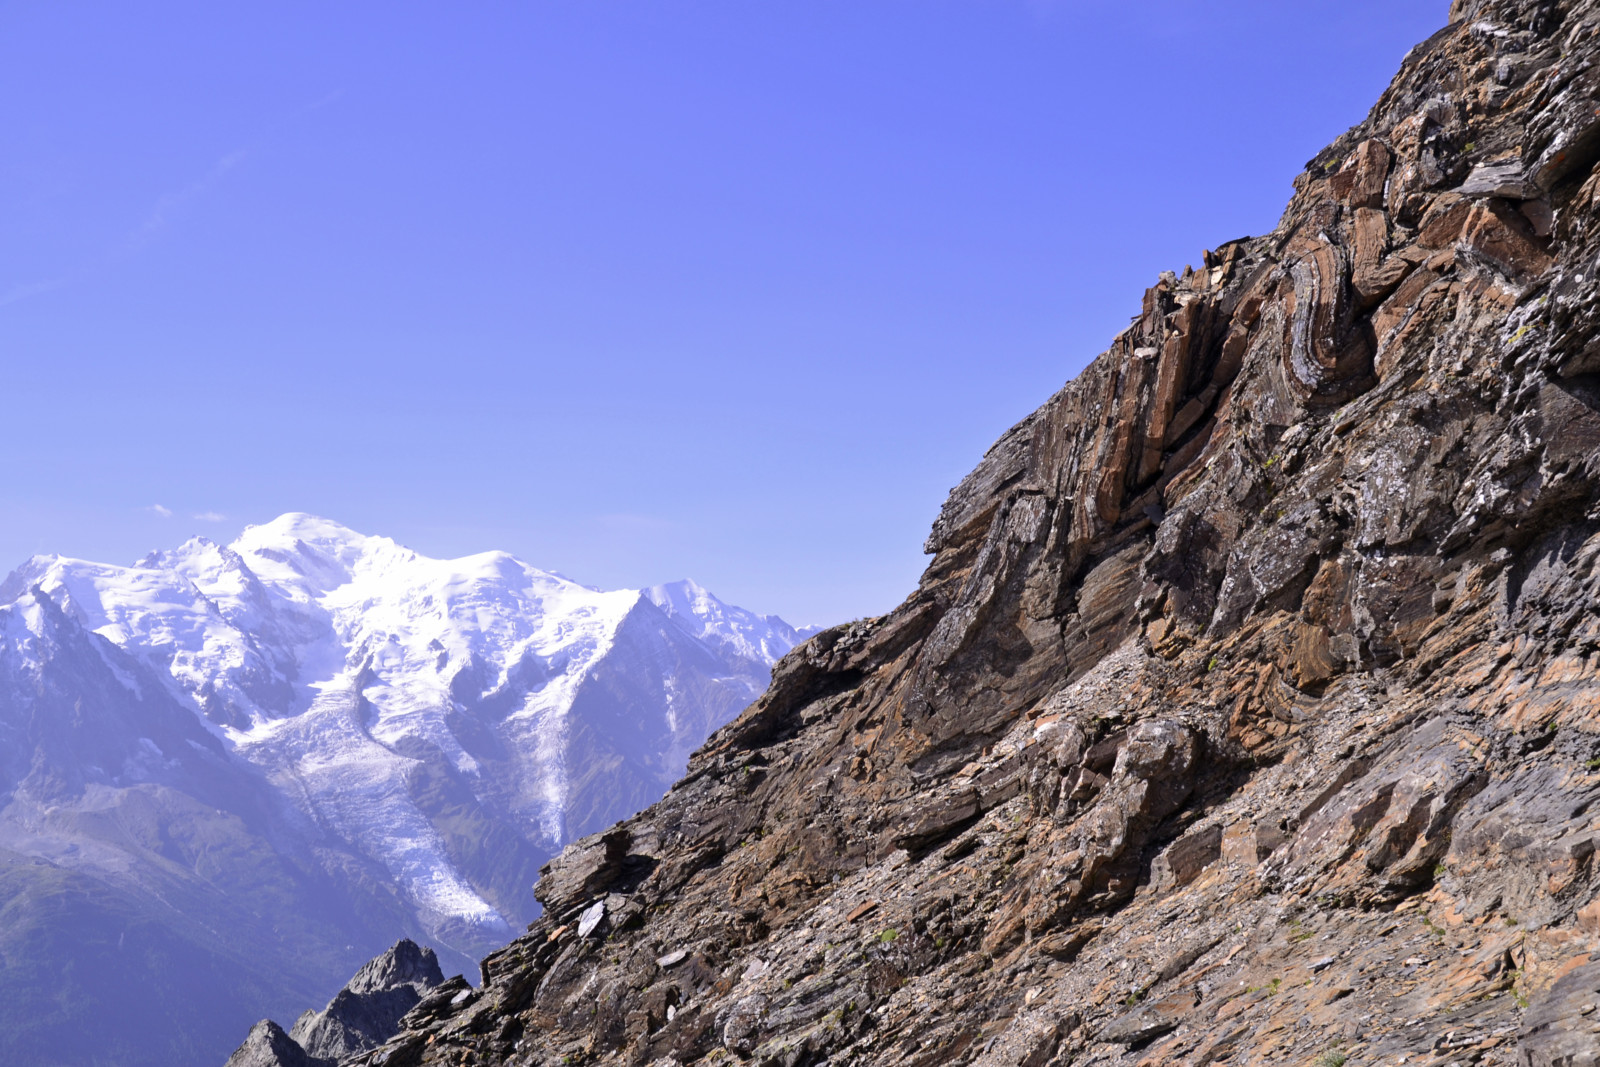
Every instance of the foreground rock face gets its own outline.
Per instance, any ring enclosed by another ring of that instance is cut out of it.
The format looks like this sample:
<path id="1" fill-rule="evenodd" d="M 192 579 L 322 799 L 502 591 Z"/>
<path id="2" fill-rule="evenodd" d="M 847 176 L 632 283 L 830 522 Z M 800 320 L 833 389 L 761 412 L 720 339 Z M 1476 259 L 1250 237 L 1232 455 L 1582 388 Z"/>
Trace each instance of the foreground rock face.
<path id="1" fill-rule="evenodd" d="M 1007 1064 L 1592 1062 L 1600 1032 L 1600 910 L 1593 862 L 1600 790 L 1600 285 L 1600 1 L 1457 0 L 1448 27 L 1413 51 L 1371 115 L 1311 162 L 1275 232 L 1224 246 L 1146 292 L 1141 314 L 1085 372 L 1005 436 L 949 499 L 926 546 L 934 556 L 918 590 L 893 614 L 820 634 L 783 661 L 766 696 L 697 753 L 683 782 L 649 811 L 567 849 L 539 882 L 545 917 L 483 965 L 482 990 L 420 1004 L 363 1064 Z"/>
<path id="2" fill-rule="evenodd" d="M 307 1010 L 287 1034 L 271 1019 L 256 1024 L 244 1044 L 228 1059 L 226 1067 L 324 1067 L 378 1046 L 399 1033 L 401 1018 L 445 984 L 434 952 L 405 939 L 367 963 L 321 1012 Z M 455 985 L 464 989 L 465 983 L 457 978 Z"/>

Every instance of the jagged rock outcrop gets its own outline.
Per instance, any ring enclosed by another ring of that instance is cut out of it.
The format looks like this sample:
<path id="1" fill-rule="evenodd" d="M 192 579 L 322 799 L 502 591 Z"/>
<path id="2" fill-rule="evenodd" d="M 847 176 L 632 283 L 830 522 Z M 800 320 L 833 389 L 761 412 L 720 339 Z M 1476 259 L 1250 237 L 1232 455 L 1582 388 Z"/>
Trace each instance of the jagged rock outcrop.
<path id="1" fill-rule="evenodd" d="M 271 1019 L 258 1023 L 240 1048 L 228 1059 L 226 1067 L 323 1067 L 377 1047 L 400 1032 L 402 1017 L 445 985 L 435 952 L 404 938 L 363 966 L 322 1011 L 305 1011 L 287 1034 Z M 465 987 L 465 983 L 457 979 L 454 984 Z"/>
<path id="2" fill-rule="evenodd" d="M 225 1067 L 319 1067 L 319 1062 L 308 1057 L 304 1050 L 276 1023 L 271 1020 L 262 1020 L 252 1028 L 244 1043 L 227 1060 Z"/>
<path id="3" fill-rule="evenodd" d="M 694 755 L 686 778 L 662 802 L 553 860 L 537 889 L 546 911 L 525 936 L 483 961 L 482 988 L 413 1009 L 395 1039 L 348 1062 L 367 1064 L 907 1064 L 1499 1063 L 1592 1063 L 1599 1032 L 1600 897 L 1593 864 L 1600 786 L 1600 261 L 1600 0 L 1456 0 L 1447 27 L 1412 51 L 1369 116 L 1309 163 L 1275 232 L 1207 251 L 1199 268 L 1164 276 L 1108 351 L 997 444 L 947 502 L 926 545 L 933 558 L 918 588 L 896 612 L 817 635 L 781 662 L 767 695 Z"/>

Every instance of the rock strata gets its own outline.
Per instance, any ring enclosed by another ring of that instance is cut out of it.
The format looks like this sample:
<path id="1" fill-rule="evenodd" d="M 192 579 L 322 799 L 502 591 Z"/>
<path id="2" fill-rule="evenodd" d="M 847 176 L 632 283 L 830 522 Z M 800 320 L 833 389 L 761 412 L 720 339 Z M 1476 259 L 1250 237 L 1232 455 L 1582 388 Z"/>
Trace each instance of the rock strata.
<path id="1" fill-rule="evenodd" d="M 818 634 L 782 661 L 765 696 L 694 755 L 685 779 L 659 804 L 552 860 L 538 886 L 543 918 L 482 964 L 482 987 L 428 998 L 386 1044 L 345 1061 L 360 1064 L 906 1065 L 1586 1063 L 1600 1041 L 1600 907 L 1594 863 L 1600 772 L 1600 18 L 1598 0 L 1456 0 L 1447 27 L 1413 50 L 1369 116 L 1310 161 L 1276 230 L 1223 245 L 1146 291 L 1138 316 L 1084 372 L 1002 438 L 949 498 L 926 545 L 933 558 L 917 589 L 895 612 Z"/>

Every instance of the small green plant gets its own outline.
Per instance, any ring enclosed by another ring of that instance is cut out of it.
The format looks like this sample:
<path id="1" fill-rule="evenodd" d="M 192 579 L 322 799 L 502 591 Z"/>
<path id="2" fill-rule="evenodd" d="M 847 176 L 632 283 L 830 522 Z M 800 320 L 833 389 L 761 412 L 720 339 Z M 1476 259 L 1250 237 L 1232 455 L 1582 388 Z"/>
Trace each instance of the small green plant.
<path id="1" fill-rule="evenodd" d="M 1348 1058 L 1346 1054 L 1338 1050 L 1330 1049 L 1322 1054 L 1317 1061 L 1318 1067 L 1343 1067 Z"/>
<path id="2" fill-rule="evenodd" d="M 889 943 L 894 941 L 898 936 L 898 929 L 890 927 L 883 930 L 878 936 L 879 943 Z"/>
<path id="3" fill-rule="evenodd" d="M 1133 1006 L 1139 1003 L 1144 995 L 1144 990 L 1140 989 L 1133 989 L 1123 1003 L 1127 1006 Z"/>
<path id="4" fill-rule="evenodd" d="M 1442 861 L 1437 863 L 1432 870 L 1432 877 L 1436 880 L 1444 876 L 1447 872 L 1446 866 Z"/>
<path id="5" fill-rule="evenodd" d="M 1513 927 L 1518 925 L 1518 921 L 1515 917 L 1507 916 L 1505 920 L 1505 925 Z"/>
<path id="6" fill-rule="evenodd" d="M 1585 765 L 1587 769 L 1592 770 L 1600 769 L 1600 758 L 1596 758 L 1585 761 Z"/>
<path id="7" fill-rule="evenodd" d="M 1268 995 L 1275 995 L 1280 989 L 1282 982 L 1281 977 L 1273 977 L 1268 984 Z"/>
<path id="8" fill-rule="evenodd" d="M 1217 656 L 1213 655 L 1209 660 L 1206 666 L 1206 670 L 1208 673 L 1215 670 L 1218 666 L 1219 660 Z"/>

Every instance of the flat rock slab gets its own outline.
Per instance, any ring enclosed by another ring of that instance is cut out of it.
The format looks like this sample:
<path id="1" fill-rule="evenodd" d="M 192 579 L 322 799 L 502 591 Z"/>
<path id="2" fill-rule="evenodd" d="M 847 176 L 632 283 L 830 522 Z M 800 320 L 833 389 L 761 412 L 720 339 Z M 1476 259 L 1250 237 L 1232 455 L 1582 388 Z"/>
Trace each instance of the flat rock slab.
<path id="1" fill-rule="evenodd" d="M 1561 978 L 1528 1008 L 1518 1042 L 1522 1062 L 1528 1067 L 1592 1067 L 1600 1063 L 1600 961 L 1576 968 Z"/>

